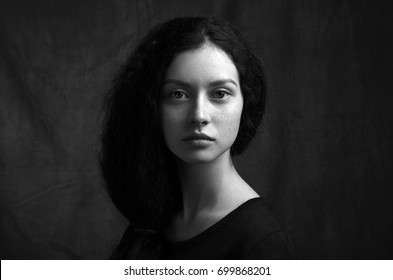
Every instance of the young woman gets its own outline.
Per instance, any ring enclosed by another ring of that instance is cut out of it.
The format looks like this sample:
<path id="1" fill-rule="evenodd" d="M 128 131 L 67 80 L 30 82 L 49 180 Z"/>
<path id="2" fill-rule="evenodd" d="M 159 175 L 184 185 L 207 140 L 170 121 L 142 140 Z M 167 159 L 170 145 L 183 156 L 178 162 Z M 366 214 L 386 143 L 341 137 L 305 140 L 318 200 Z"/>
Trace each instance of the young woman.
<path id="1" fill-rule="evenodd" d="M 288 237 L 275 220 L 266 203 L 240 176 L 231 159 L 244 150 L 256 133 L 263 115 L 265 103 L 265 80 L 261 64 L 246 40 L 228 23 L 212 18 L 195 17 L 174 19 L 157 26 L 144 38 L 119 72 L 106 102 L 106 117 L 102 140 L 103 147 L 101 161 L 103 175 L 111 197 L 117 207 L 130 220 L 130 225 L 112 256 L 115 259 L 268 259 L 292 258 L 294 254 Z"/>

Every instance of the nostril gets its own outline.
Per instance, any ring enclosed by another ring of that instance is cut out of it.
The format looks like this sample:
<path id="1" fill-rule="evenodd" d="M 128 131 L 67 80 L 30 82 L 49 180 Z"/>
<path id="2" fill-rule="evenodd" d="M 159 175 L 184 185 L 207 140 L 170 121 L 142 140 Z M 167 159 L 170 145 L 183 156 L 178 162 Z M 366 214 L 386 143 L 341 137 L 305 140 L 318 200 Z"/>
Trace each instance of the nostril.
<path id="1" fill-rule="evenodd" d="M 206 120 L 196 120 L 194 118 L 191 122 L 192 124 L 197 125 L 204 125 L 208 124 L 208 121 Z"/>

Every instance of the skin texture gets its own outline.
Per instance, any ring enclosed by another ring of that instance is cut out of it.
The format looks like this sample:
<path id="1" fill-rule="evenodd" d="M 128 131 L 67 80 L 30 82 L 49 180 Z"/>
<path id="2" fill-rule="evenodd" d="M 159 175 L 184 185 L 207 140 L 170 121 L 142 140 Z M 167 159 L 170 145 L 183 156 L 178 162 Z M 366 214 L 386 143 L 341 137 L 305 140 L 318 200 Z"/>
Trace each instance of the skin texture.
<path id="1" fill-rule="evenodd" d="M 182 189 L 183 207 L 180 212 L 176 214 L 167 230 L 167 238 L 174 240 L 186 240 L 200 233 L 221 219 L 244 202 L 258 195 L 238 174 L 232 162 L 230 151 L 238 133 L 243 106 L 243 101 L 237 69 L 228 55 L 220 49 L 210 43 L 207 43 L 198 49 L 184 52 L 175 57 L 167 71 L 160 104 L 162 129 L 167 146 L 176 158 L 177 168 Z M 214 139 L 213 141 L 184 141 L 188 136 L 203 133 Z"/>

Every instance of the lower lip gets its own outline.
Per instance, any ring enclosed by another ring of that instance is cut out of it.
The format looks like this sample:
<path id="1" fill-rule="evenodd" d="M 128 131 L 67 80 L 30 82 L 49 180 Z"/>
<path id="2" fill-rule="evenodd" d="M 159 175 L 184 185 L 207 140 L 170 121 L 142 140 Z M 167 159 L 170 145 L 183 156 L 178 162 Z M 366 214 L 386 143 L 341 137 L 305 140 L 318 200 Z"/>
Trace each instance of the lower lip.
<path id="1" fill-rule="evenodd" d="M 214 143 L 214 141 L 205 139 L 195 139 L 191 140 L 186 140 L 185 142 L 193 146 L 200 147 L 205 147 L 209 146 Z"/>

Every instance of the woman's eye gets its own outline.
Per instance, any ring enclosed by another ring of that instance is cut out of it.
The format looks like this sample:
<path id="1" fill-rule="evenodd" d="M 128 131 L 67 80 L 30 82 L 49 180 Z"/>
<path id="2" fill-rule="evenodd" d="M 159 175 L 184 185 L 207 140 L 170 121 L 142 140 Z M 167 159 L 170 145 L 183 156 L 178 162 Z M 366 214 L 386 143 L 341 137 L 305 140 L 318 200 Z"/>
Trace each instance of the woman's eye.
<path id="1" fill-rule="evenodd" d="M 170 95 L 172 98 L 177 99 L 184 99 L 186 96 L 184 92 L 180 91 L 173 91 Z"/>
<path id="2" fill-rule="evenodd" d="M 212 98 L 219 99 L 223 99 L 230 95 L 231 94 L 227 91 L 223 90 L 218 90 L 214 92 L 211 96 Z"/>

